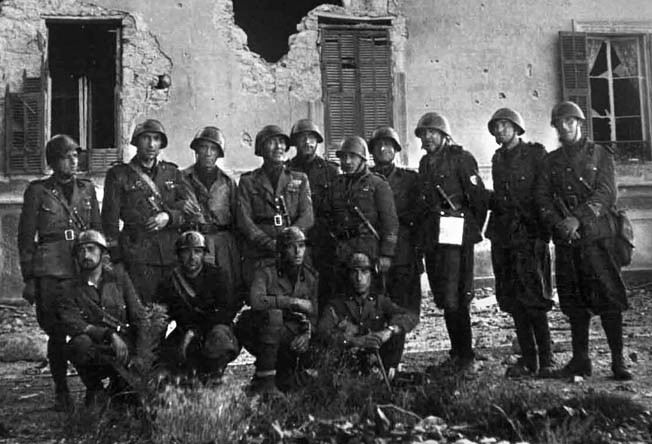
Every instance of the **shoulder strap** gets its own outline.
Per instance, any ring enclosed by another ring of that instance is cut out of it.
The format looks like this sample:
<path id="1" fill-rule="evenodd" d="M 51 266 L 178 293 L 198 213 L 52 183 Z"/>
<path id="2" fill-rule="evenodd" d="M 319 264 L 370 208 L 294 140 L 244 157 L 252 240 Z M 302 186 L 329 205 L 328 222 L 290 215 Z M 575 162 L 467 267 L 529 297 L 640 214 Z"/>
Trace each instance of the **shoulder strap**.
<path id="1" fill-rule="evenodd" d="M 128 165 L 139 177 L 148 187 L 154 196 L 159 202 L 163 202 L 162 196 L 158 187 L 151 177 L 146 174 L 139 166 L 132 162 L 129 162 Z"/>
<path id="2" fill-rule="evenodd" d="M 192 307 L 188 298 L 196 298 L 197 294 L 180 272 L 178 268 L 175 268 L 172 273 L 172 282 L 176 291 L 182 299 L 188 306 Z"/>
<path id="3" fill-rule="evenodd" d="M 85 223 L 81 218 L 78 213 L 71 208 L 67 201 L 63 198 L 58 190 L 54 188 L 48 187 L 44 187 L 46 191 L 60 203 L 71 219 L 77 228 L 81 231 L 86 231 L 87 227 Z"/>

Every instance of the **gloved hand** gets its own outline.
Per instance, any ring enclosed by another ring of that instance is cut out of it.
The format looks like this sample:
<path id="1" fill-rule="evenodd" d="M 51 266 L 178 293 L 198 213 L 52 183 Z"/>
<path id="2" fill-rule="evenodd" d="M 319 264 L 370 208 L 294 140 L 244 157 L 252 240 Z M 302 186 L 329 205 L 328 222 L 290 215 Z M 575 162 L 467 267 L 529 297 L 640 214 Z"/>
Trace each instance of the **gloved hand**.
<path id="1" fill-rule="evenodd" d="M 297 353 L 304 353 L 308 350 L 310 342 L 310 335 L 309 331 L 304 333 L 297 336 L 291 341 L 290 348 L 293 351 Z"/>
<path id="2" fill-rule="evenodd" d="M 579 240 L 580 236 L 578 230 L 580 226 L 579 220 L 575 217 L 570 216 L 564 219 L 558 223 L 555 227 L 558 231 L 559 235 L 564 239 L 570 242 L 572 241 Z"/>
<path id="3" fill-rule="evenodd" d="M 22 297 L 31 305 L 35 304 L 36 294 L 36 287 L 34 279 L 29 279 L 25 282 L 25 286 L 23 290 Z"/>

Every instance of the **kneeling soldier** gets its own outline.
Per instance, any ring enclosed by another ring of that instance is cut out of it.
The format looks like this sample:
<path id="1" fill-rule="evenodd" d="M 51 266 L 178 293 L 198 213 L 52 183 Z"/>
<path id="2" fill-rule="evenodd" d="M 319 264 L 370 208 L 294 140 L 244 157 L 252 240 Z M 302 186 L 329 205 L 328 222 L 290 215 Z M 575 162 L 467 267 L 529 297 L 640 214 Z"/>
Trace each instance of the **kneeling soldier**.
<path id="1" fill-rule="evenodd" d="M 99 231 L 87 230 L 79 235 L 74 247 L 73 253 L 80 269 L 80 277 L 72 282 L 64 289 L 59 311 L 66 334 L 72 338 L 66 345 L 66 356 L 73 364 L 86 388 L 85 405 L 92 405 L 105 395 L 102 383 L 102 378 L 111 377 L 113 387 L 125 386 L 116 370 L 117 366 L 127 366 L 133 358 L 145 334 L 146 315 L 127 273 L 106 266 L 103 257 L 107 252 L 107 241 Z"/>
<path id="2" fill-rule="evenodd" d="M 391 377 L 401 360 L 406 333 L 412 330 L 418 323 L 418 314 L 396 304 L 387 295 L 372 293 L 372 262 L 368 255 L 361 253 L 353 253 L 347 262 L 349 283 L 346 293 L 336 298 L 325 307 L 318 326 L 319 336 L 332 346 L 354 349 L 361 349 L 366 352 L 373 353 L 379 352 L 383 367 Z"/>
<path id="3" fill-rule="evenodd" d="M 226 366 L 237 357 L 240 349 L 231 328 L 231 324 L 240 306 L 233 293 L 228 291 L 227 279 L 224 272 L 219 266 L 204 262 L 208 249 L 205 237 L 197 231 L 189 231 L 182 234 L 176 242 L 176 252 L 179 264 L 173 271 L 170 277 L 160 285 L 158 293 L 159 302 L 167 306 L 170 320 L 176 322 L 176 327 L 165 341 L 163 359 L 175 369 L 190 372 L 195 371 L 203 382 L 219 382 Z"/>
<path id="4" fill-rule="evenodd" d="M 276 240 L 278 258 L 276 264 L 256 269 L 250 292 L 250 302 L 252 309 L 244 312 L 236 325 L 236 334 L 246 349 L 256 357 L 256 372 L 250 387 L 253 393 L 278 393 L 277 383 L 283 389 L 291 388 L 293 382 L 298 375 L 295 371 L 303 361 L 309 348 L 312 331 L 316 325 L 318 282 L 316 271 L 304 263 L 305 245 L 305 237 L 302 231 L 295 227 L 284 228 Z"/>

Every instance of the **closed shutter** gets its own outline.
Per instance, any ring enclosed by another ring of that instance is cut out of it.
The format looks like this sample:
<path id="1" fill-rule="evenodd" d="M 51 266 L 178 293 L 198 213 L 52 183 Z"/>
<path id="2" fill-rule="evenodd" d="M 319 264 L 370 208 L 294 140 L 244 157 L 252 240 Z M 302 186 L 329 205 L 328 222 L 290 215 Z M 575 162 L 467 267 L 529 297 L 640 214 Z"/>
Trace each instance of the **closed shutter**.
<path id="1" fill-rule="evenodd" d="M 592 134 L 590 91 L 587 48 L 587 37 L 586 33 L 565 32 L 560 32 L 560 44 L 562 87 L 563 99 L 575 102 L 582 110 L 586 117 L 583 127 L 584 134 Z"/>
<path id="2" fill-rule="evenodd" d="M 386 29 L 371 30 L 367 29 L 359 30 L 347 28 L 322 28 L 322 36 L 321 47 L 323 98 L 325 105 L 325 130 L 327 154 L 330 159 L 335 159 L 335 147 L 347 136 L 358 135 L 368 138 L 377 125 L 392 125 L 392 81 L 390 68 L 391 58 L 389 36 Z"/>
<path id="3" fill-rule="evenodd" d="M 23 93 L 12 93 L 7 90 L 5 101 L 5 111 L 6 157 L 7 161 L 6 170 L 8 174 L 41 174 L 44 169 L 43 154 L 44 140 L 44 116 L 43 97 L 40 78 L 30 78 L 24 77 Z"/>

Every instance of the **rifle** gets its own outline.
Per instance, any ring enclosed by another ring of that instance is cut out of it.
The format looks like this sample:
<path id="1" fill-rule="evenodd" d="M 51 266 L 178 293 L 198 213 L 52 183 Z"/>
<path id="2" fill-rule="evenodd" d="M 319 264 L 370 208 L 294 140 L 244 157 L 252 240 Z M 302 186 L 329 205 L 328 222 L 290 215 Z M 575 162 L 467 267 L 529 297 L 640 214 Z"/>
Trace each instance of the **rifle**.
<path id="1" fill-rule="evenodd" d="M 440 185 L 436 185 L 436 189 L 440 195 L 446 202 L 452 210 L 452 211 L 457 212 L 458 210 L 457 206 L 455 204 L 450 198 Z"/>
<path id="2" fill-rule="evenodd" d="M 379 369 L 383 378 L 385 384 L 389 392 L 390 396 L 392 395 L 392 391 L 391 384 L 389 380 L 387 372 L 385 368 L 381 357 L 378 349 L 374 350 L 374 354 L 378 363 Z"/>

